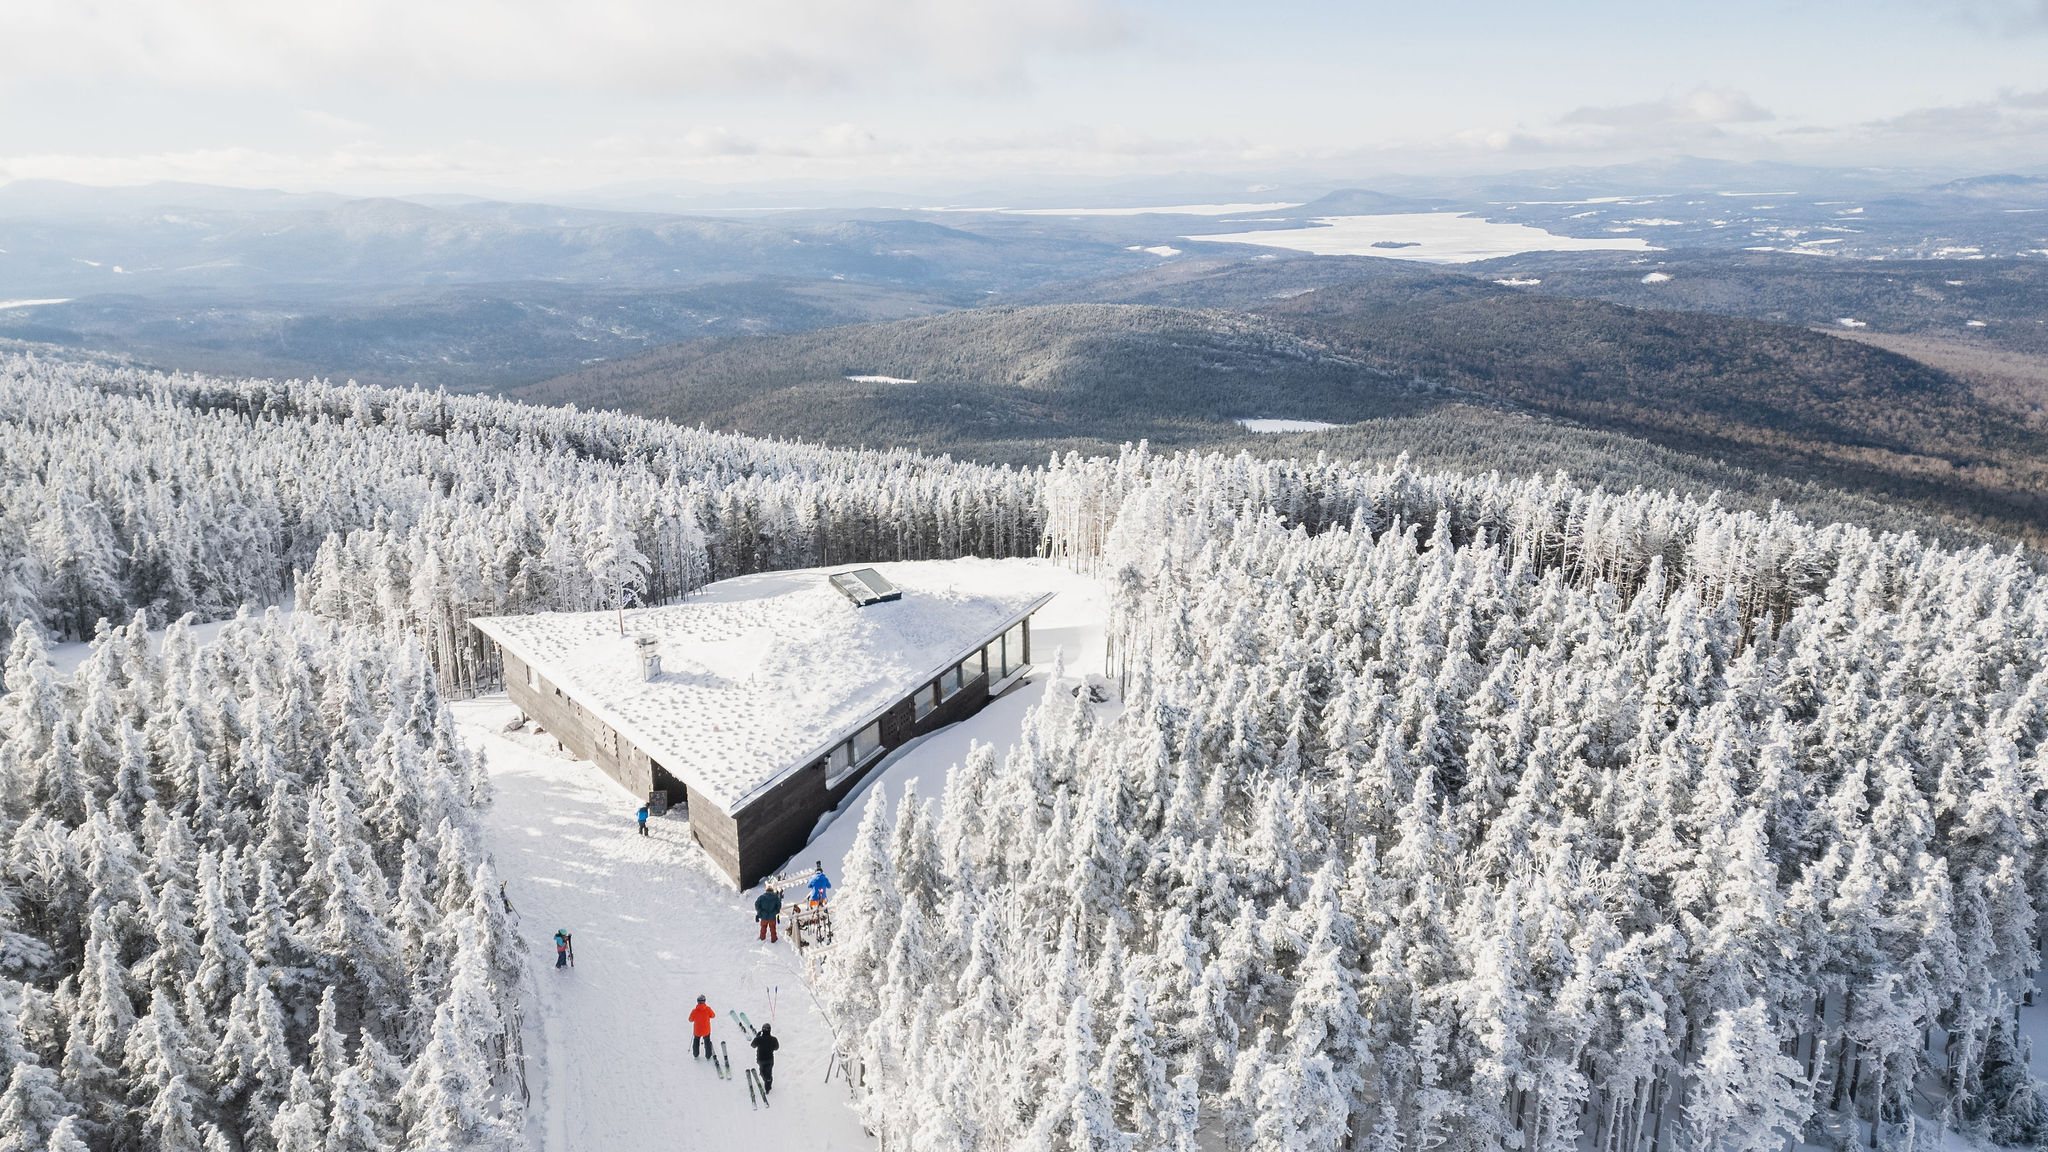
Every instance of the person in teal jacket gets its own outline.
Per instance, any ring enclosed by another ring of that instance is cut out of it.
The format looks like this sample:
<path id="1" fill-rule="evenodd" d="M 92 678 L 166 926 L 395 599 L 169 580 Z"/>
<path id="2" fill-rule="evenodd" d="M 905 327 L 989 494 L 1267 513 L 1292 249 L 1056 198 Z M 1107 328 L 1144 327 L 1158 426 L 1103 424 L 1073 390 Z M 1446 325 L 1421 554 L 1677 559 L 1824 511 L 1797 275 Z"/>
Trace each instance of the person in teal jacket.
<path id="1" fill-rule="evenodd" d="M 756 938 L 773 943 L 779 942 L 777 922 L 782 906 L 782 898 L 775 890 L 765 888 L 755 902 L 759 930 Z"/>

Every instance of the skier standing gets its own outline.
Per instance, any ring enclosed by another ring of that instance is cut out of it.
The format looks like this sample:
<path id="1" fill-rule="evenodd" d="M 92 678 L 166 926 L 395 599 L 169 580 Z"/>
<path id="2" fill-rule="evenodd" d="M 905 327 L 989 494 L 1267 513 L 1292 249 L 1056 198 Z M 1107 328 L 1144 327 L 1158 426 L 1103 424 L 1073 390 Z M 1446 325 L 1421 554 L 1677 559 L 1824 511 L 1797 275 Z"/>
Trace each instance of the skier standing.
<path id="1" fill-rule="evenodd" d="M 763 893 L 756 899 L 755 906 L 759 928 L 756 939 L 764 939 L 772 943 L 779 942 L 777 922 L 782 906 L 782 897 L 772 889 L 764 889 Z"/>
<path id="2" fill-rule="evenodd" d="M 705 996 L 701 995 L 697 998 L 696 1005 L 688 1017 L 693 1026 L 693 1058 L 698 1058 L 700 1053 L 716 1060 L 716 1052 L 710 1036 L 710 1024 L 716 1013 L 708 1006 Z"/>
<path id="3" fill-rule="evenodd" d="M 570 962 L 571 936 L 565 929 L 560 929 L 555 935 L 554 940 L 557 951 L 557 968 L 563 968 L 568 966 Z"/>
<path id="4" fill-rule="evenodd" d="M 638 810 L 637 815 L 638 831 L 641 836 L 648 836 L 647 823 L 649 816 L 649 805 L 643 804 Z"/>
<path id="5" fill-rule="evenodd" d="M 816 874 L 809 883 L 810 903 L 813 907 L 823 905 L 826 901 L 832 884 L 822 867 L 822 860 L 817 865 Z"/>
<path id="6" fill-rule="evenodd" d="M 757 1063 L 764 1096 L 772 1089 L 773 1069 L 776 1051 L 779 1047 L 779 1040 L 771 1034 L 772 1024 L 762 1024 L 751 1043 L 756 1052 Z"/>

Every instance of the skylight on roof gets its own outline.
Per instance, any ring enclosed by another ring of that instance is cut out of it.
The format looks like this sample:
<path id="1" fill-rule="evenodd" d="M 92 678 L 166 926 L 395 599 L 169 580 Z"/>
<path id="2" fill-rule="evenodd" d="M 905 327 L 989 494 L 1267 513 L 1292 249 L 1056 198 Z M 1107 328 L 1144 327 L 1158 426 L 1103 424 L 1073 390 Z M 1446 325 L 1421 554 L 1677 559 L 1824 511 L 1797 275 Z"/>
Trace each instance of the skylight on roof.
<path id="1" fill-rule="evenodd" d="M 880 602 L 900 600 L 902 592 L 872 567 L 833 574 L 829 578 L 831 583 L 857 606 L 863 607 Z"/>

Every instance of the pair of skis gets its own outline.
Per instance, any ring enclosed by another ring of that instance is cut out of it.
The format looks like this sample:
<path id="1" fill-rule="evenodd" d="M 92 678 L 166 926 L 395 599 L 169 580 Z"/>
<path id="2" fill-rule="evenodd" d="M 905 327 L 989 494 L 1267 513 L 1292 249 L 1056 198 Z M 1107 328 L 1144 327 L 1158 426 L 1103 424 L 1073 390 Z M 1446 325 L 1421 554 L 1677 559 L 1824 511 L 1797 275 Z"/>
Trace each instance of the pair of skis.
<path id="1" fill-rule="evenodd" d="M 718 1046 L 719 1052 L 713 1054 L 710 1058 L 715 1071 L 721 1079 L 731 1079 L 729 1057 L 725 1050 L 726 1048 L 724 1041 L 720 1041 Z"/>
<path id="2" fill-rule="evenodd" d="M 756 1110 L 769 1104 L 769 1097 L 766 1084 L 761 1080 L 758 1069 L 753 1067 L 744 1068 L 748 1087 L 750 1102 Z M 758 1030 L 743 1012 L 733 1011 L 732 1015 L 749 1037 L 758 1036 Z"/>

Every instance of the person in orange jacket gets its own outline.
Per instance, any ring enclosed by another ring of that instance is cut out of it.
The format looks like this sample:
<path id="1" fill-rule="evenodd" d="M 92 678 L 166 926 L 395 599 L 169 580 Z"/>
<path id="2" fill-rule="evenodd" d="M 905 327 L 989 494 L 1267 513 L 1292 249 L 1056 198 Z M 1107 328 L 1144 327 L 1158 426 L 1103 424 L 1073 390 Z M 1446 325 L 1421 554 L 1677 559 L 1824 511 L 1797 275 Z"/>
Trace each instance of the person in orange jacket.
<path id="1" fill-rule="evenodd" d="M 693 1026 L 693 1058 L 699 1058 L 700 1048 L 702 1055 L 716 1057 L 710 1034 L 710 1024 L 716 1013 L 708 1006 L 705 996 L 701 995 L 697 999 L 696 1005 L 688 1017 Z"/>

